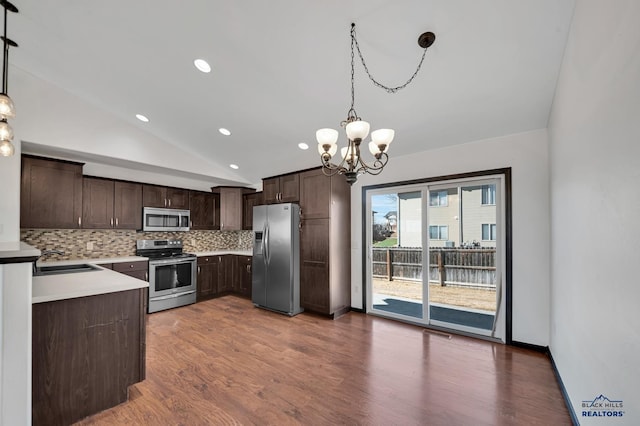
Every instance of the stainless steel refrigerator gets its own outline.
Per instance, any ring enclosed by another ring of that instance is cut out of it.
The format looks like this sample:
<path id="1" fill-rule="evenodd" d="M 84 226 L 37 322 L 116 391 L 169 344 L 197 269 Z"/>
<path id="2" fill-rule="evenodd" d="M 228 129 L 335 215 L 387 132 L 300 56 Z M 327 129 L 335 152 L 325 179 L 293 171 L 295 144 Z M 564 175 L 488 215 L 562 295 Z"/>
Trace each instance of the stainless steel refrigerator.
<path id="1" fill-rule="evenodd" d="M 302 312 L 300 305 L 299 258 L 299 230 L 300 210 L 298 204 L 287 203 L 269 205 L 253 206 L 253 230 L 254 234 L 252 268 L 252 301 L 255 306 L 286 314 L 292 316 Z"/>

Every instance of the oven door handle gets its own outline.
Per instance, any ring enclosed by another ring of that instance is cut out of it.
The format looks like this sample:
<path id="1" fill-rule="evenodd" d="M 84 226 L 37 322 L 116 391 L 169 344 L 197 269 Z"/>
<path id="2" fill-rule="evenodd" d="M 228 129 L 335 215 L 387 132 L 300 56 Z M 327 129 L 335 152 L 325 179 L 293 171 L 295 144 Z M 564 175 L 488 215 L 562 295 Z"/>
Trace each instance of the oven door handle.
<path id="1" fill-rule="evenodd" d="M 172 258 L 165 259 L 153 260 L 149 260 L 149 264 L 150 266 L 159 265 L 174 264 L 193 263 L 197 262 L 195 256 L 194 258 L 180 259 L 170 259 Z"/>
<path id="2" fill-rule="evenodd" d="M 180 292 L 164 296 L 153 297 L 149 299 L 151 300 L 149 301 L 155 301 L 172 299 L 191 294 L 195 293 L 195 290 L 191 291 Z"/>

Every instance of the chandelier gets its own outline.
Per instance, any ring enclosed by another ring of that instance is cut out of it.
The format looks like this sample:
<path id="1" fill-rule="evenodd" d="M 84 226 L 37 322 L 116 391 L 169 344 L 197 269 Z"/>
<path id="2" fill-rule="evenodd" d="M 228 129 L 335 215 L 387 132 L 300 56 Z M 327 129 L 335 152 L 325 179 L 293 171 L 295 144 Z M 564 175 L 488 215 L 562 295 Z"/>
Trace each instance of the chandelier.
<path id="1" fill-rule="evenodd" d="M 359 117 L 354 108 L 355 93 L 354 88 L 354 46 L 357 51 L 362 64 L 369 78 L 375 86 L 383 89 L 390 93 L 395 93 L 410 84 L 420 70 L 425 57 L 427 48 L 432 45 L 435 40 L 435 35 L 431 32 L 426 32 L 420 35 L 418 43 L 424 50 L 420 61 L 414 73 L 403 85 L 395 87 L 388 87 L 375 80 L 369 71 L 362 54 L 356 38 L 355 23 L 352 23 L 350 32 L 351 40 L 351 103 L 346 120 L 341 122 L 340 126 L 345 128 L 348 142 L 346 147 L 341 148 L 340 152 L 342 159 L 338 164 L 331 162 L 338 150 L 337 142 L 339 135 L 337 130 L 329 128 L 317 129 L 316 136 L 324 174 L 328 176 L 343 174 L 350 185 L 356 182 L 358 175 L 366 173 L 376 175 L 380 173 L 388 162 L 388 148 L 394 137 L 395 133 L 393 129 L 381 129 L 371 132 L 371 140 L 368 145 L 369 150 L 375 159 L 368 163 L 361 158 L 361 142 L 369 136 L 370 124 Z"/>
<path id="2" fill-rule="evenodd" d="M 0 94 L 0 156 L 10 156 L 14 154 L 14 147 L 11 142 L 13 139 L 13 130 L 6 120 L 15 117 L 15 110 L 13 102 L 7 93 L 8 79 L 8 54 L 10 46 L 17 47 L 17 43 L 7 37 L 7 16 L 9 11 L 17 13 L 18 9 L 13 4 L 6 0 L 0 0 L 0 4 L 4 9 L 4 35 L 1 37 L 3 41 L 3 58 L 2 81 L 2 91 Z"/>

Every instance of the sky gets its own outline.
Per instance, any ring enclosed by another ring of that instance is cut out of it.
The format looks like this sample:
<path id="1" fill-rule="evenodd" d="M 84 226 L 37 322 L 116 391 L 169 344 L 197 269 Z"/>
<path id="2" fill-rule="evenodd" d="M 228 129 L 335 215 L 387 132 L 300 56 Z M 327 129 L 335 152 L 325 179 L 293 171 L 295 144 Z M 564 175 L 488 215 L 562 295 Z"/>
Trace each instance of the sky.
<path id="1" fill-rule="evenodd" d="M 391 211 L 397 211 L 398 198 L 396 194 L 382 194 L 380 195 L 372 195 L 372 210 L 375 212 L 374 217 L 374 223 L 386 223 L 385 214 Z"/>

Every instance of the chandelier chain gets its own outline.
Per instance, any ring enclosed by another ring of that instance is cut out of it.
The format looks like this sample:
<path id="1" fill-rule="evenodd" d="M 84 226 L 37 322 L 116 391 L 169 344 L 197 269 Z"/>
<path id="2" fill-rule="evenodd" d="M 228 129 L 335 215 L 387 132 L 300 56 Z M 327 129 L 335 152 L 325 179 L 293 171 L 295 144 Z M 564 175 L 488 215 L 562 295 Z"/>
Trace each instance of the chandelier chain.
<path id="1" fill-rule="evenodd" d="M 371 74 L 367 66 L 363 56 L 360 49 L 359 44 L 356 38 L 355 29 L 355 24 L 352 24 L 351 34 L 352 40 L 352 95 L 353 93 L 353 48 L 354 42 L 356 48 L 363 67 L 369 78 L 373 83 L 376 86 L 383 89 L 389 93 L 395 93 L 409 85 L 414 79 L 420 70 L 425 58 L 427 49 L 426 46 L 423 50 L 423 53 L 420 61 L 415 71 L 411 77 L 403 84 L 399 86 L 395 87 L 389 87 L 377 81 Z"/>

